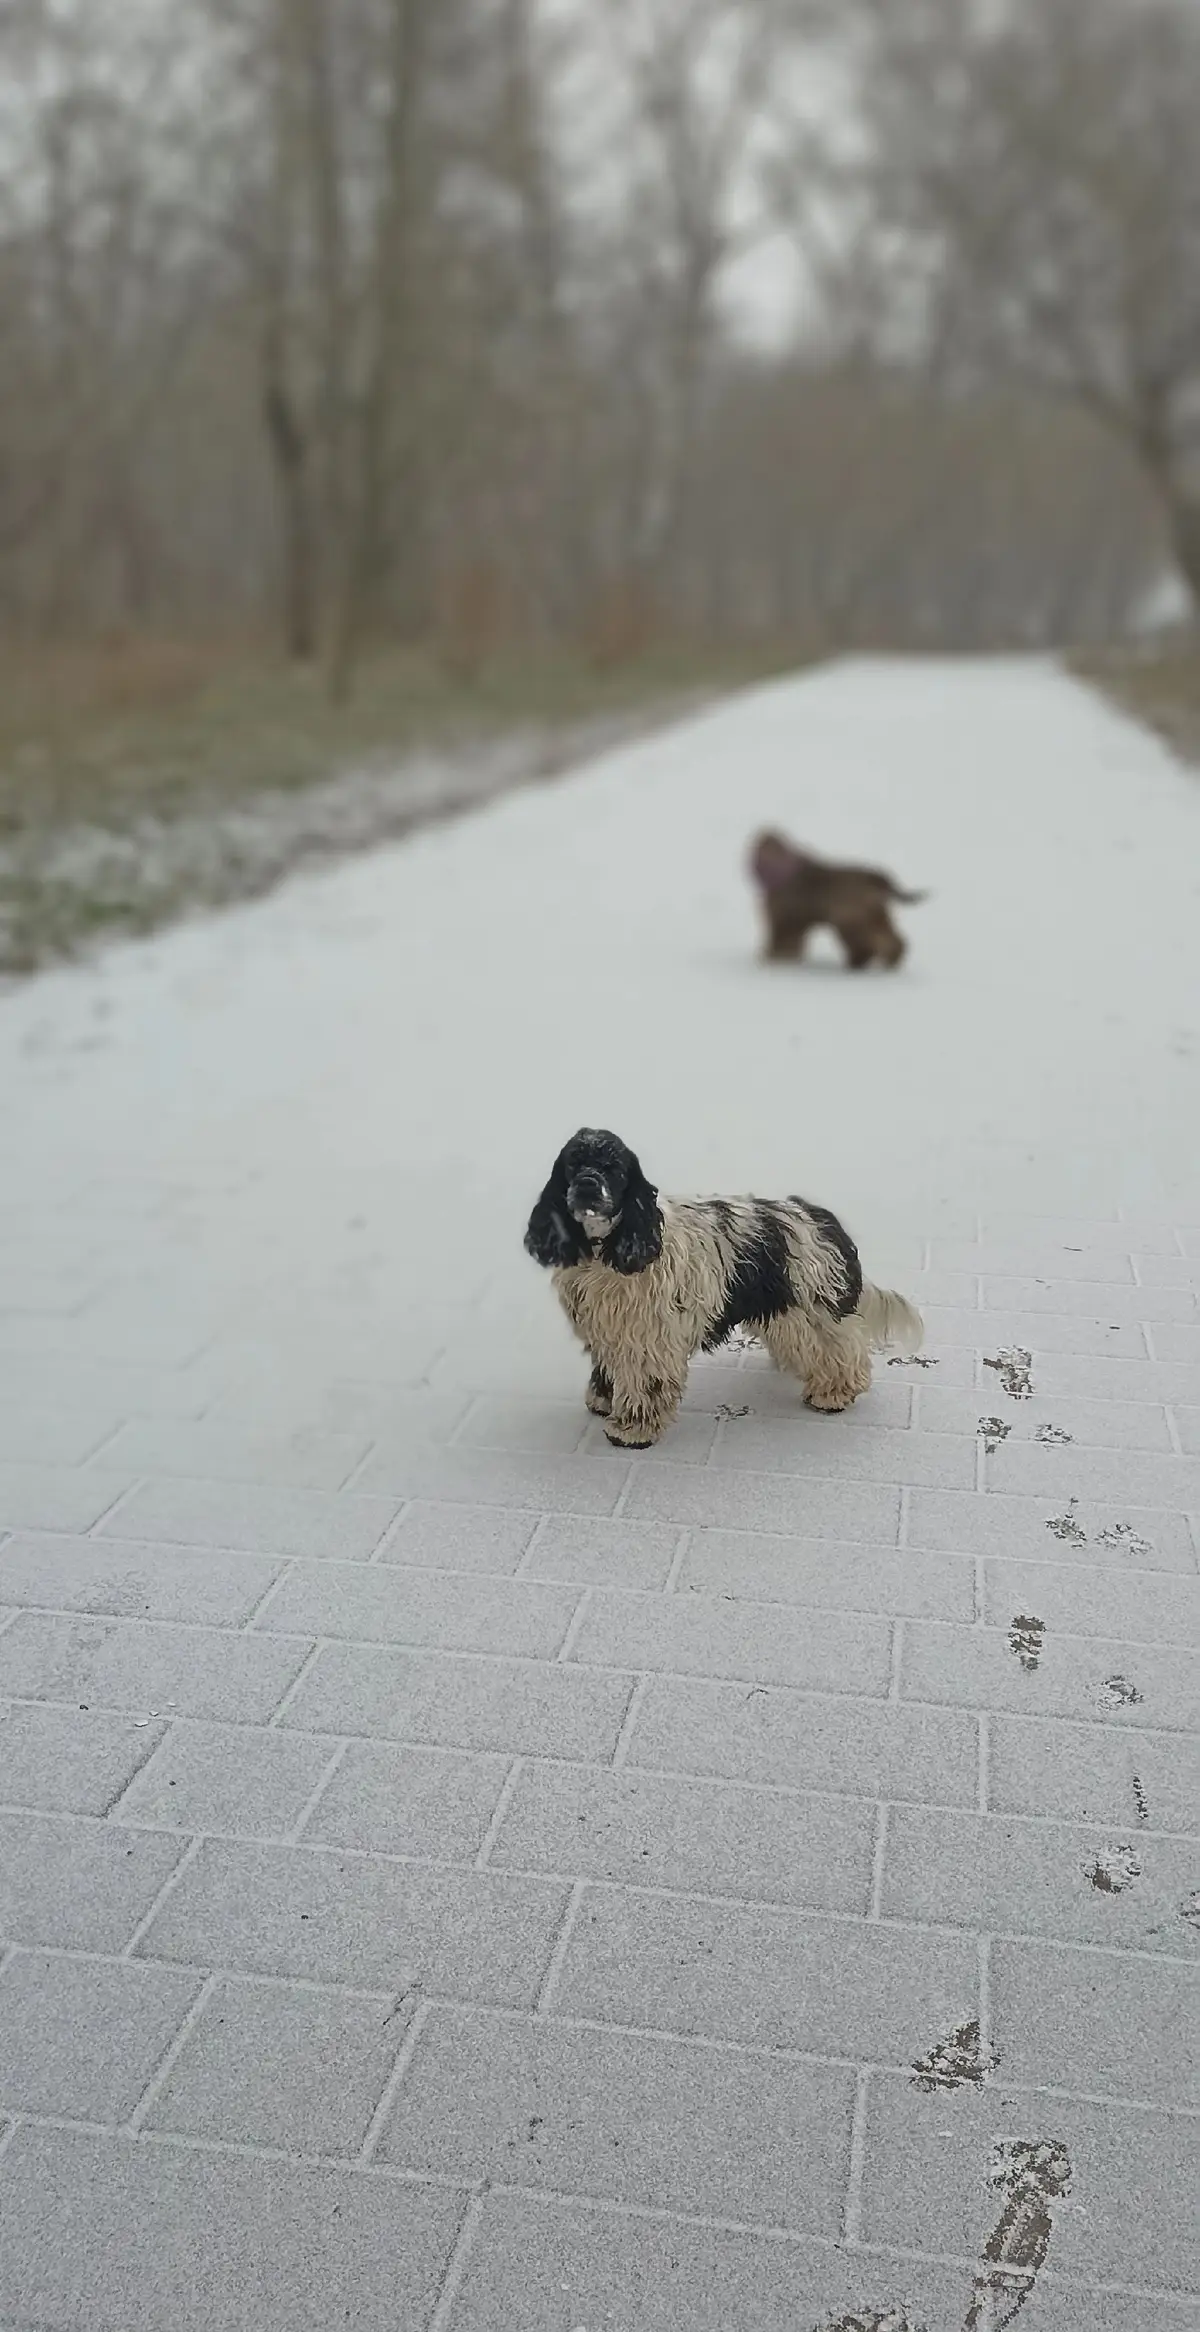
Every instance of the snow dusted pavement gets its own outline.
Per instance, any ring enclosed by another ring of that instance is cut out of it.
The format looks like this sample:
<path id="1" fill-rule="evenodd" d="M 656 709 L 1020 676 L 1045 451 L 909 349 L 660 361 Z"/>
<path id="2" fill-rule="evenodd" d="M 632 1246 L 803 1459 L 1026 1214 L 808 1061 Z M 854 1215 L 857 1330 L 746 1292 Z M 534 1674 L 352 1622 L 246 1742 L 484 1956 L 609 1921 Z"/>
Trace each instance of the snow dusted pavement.
<path id="1" fill-rule="evenodd" d="M 554 783 L 0 1001 L 0 2312 L 0 2332 L 994 2332 L 1194 2332 L 1200 1782 L 1195 1745 L 1200 1514 L 1200 784 L 1150 740 L 1047 664 L 849 664 L 747 696 Z M 615 1125 L 666 1189 L 803 1191 L 846 1216 L 873 1277 L 898 1283 L 928 1315 L 922 1364 L 889 1366 L 850 1416 L 811 1416 L 751 1350 L 696 1365 L 681 1422 L 653 1453 L 610 1452 L 581 1406 L 583 1371 L 520 1233 L 556 1148 L 579 1121 Z M 913 952 L 898 978 L 760 967 L 741 853 L 764 822 L 934 893 L 901 915 Z"/>

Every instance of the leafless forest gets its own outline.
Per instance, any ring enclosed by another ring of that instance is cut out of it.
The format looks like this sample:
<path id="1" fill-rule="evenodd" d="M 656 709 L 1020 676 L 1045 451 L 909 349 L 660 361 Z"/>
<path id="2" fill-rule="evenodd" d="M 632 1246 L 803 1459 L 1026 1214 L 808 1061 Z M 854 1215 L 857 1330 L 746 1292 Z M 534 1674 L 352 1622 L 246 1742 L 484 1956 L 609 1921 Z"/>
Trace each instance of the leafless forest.
<path id="1" fill-rule="evenodd" d="M 658 639 L 767 644 L 790 655 L 844 645 L 968 647 L 1096 640 L 1120 634 L 1172 562 L 1200 588 L 1200 20 L 1194 0 L 185 0 L 181 0 L 4 0 L 0 12 L 0 627 L 9 642 L 132 637 L 275 640 L 344 697 L 372 641 L 424 641 L 466 677 L 501 644 L 551 642 L 614 663 Z M 738 276 L 767 247 L 796 289 L 794 316 L 747 321 Z"/>

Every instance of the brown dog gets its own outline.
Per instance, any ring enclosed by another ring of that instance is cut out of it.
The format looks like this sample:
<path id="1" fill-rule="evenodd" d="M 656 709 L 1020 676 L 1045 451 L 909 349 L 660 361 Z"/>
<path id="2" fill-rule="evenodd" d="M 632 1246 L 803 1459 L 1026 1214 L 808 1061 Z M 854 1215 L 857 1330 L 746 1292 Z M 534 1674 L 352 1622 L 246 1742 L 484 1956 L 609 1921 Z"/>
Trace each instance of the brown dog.
<path id="1" fill-rule="evenodd" d="M 776 832 L 760 834 L 750 855 L 750 871 L 760 893 L 766 925 L 765 960 L 800 960 L 810 930 L 825 924 L 837 931 L 850 969 L 859 971 L 877 960 L 890 969 L 900 965 L 906 946 L 889 913 L 889 901 L 917 904 L 926 894 L 901 890 L 886 872 L 865 867 L 824 862 L 794 846 Z"/>

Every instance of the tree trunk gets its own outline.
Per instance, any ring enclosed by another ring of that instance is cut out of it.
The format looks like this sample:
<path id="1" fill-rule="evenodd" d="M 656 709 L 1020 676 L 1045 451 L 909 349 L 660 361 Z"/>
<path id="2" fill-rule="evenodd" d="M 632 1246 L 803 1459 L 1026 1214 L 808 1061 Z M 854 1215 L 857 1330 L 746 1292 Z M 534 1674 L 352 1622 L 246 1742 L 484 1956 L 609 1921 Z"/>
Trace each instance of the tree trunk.
<path id="1" fill-rule="evenodd" d="M 401 367 L 412 308 L 412 215 L 415 198 L 414 154 L 424 42 L 431 0 L 390 0 L 390 89 L 368 306 L 366 369 L 350 444 L 350 484 L 342 568 L 332 620 L 328 679 L 332 699 L 344 702 L 351 690 L 368 616 L 379 585 L 385 530 L 384 502 L 389 481 L 392 429 L 392 397 Z"/>
<path id="2" fill-rule="evenodd" d="M 307 203 L 311 217 L 315 269 L 318 393 L 315 453 L 322 532 L 337 577 L 345 561 L 347 514 L 347 439 L 351 337 L 343 173 L 328 0 L 282 0 L 291 13 L 290 32 L 295 45 Z"/>
<path id="3" fill-rule="evenodd" d="M 1200 496 L 1181 487 L 1176 480 L 1162 488 L 1168 535 L 1176 563 L 1191 593 L 1194 612 L 1200 615 Z"/>
<path id="4" fill-rule="evenodd" d="M 287 654 L 298 662 L 312 659 L 316 648 L 314 533 L 311 519 L 307 432 L 292 385 L 291 349 L 298 156 L 292 29 L 287 0 L 281 0 L 273 24 L 273 47 L 269 57 L 270 89 L 271 170 L 266 249 L 261 270 L 261 388 L 262 414 L 280 515 L 282 628 Z"/>
<path id="5" fill-rule="evenodd" d="M 1136 446 L 1161 505 L 1168 542 L 1177 566 L 1191 594 L 1194 610 L 1200 615 L 1200 494 L 1182 478 L 1163 393 L 1145 393 L 1133 429 Z"/>
<path id="6" fill-rule="evenodd" d="M 315 583 L 306 439 L 287 390 L 278 349 L 267 348 L 263 396 L 264 421 L 272 457 L 280 510 L 283 630 L 288 655 L 296 661 L 311 661 L 316 649 Z"/>

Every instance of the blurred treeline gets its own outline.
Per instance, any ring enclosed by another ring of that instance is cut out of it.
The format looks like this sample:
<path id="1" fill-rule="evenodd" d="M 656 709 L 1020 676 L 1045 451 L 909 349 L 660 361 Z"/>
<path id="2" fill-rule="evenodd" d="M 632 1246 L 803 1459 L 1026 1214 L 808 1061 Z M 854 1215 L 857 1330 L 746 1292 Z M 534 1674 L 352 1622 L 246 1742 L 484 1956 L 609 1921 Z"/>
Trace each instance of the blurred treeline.
<path id="1" fill-rule="evenodd" d="M 1125 632 L 1172 568 L 1200 584 L 1200 14 L 1191 0 L 5 0 L 0 15 L 0 635 L 10 642 L 136 637 L 278 640 L 344 694 L 372 641 L 429 643 L 466 679 L 498 648 L 562 644 L 605 665 L 672 639 L 808 653 L 842 645 L 961 648 L 1092 641 Z"/>

